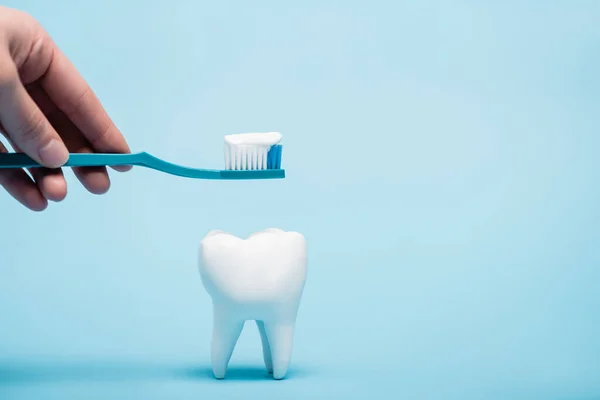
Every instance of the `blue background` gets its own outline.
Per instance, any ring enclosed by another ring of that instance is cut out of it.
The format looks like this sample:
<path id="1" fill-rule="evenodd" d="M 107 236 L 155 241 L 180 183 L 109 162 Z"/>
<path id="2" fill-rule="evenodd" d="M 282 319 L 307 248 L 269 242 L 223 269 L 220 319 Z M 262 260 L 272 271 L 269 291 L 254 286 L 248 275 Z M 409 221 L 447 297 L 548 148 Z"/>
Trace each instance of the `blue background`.
<path id="1" fill-rule="evenodd" d="M 187 180 L 139 168 L 125 174 L 113 174 L 111 191 L 102 197 L 86 193 L 68 170 L 69 196 L 43 213 L 32 213 L 0 193 L 2 263 L 0 270 L 0 399 L 368 398 L 447 399 L 588 399 L 600 397 L 600 161 L 598 157 L 600 108 L 600 2 L 591 1 L 305 1 L 301 2 L 255 1 L 81 1 L 11 0 L 3 3 L 29 11 L 43 24 L 93 87 L 135 151 L 147 151 L 172 162 L 203 167 L 221 167 L 224 134 L 257 131 L 280 131 L 284 135 L 286 180 L 259 182 L 214 182 Z M 210 229 L 222 229 L 243 235 L 268 227 L 298 230 L 309 240 L 309 275 L 298 321 L 292 365 L 287 381 L 265 379 L 257 329 L 248 323 L 233 356 L 227 381 L 214 381 L 210 374 L 211 304 L 196 270 L 199 239 Z"/>

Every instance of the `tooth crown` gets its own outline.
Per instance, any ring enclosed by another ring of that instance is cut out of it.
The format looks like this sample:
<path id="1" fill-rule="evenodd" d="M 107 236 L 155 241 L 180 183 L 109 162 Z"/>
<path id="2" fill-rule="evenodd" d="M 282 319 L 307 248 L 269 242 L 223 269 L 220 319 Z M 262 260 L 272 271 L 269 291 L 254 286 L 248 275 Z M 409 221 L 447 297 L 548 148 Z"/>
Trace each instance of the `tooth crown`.
<path id="1" fill-rule="evenodd" d="M 200 272 L 205 286 L 210 295 L 229 302 L 242 303 L 246 305 L 273 302 L 285 302 L 297 298 L 303 288 L 306 277 L 306 241 L 300 233 L 270 229 L 250 235 L 246 240 L 221 231 L 212 231 L 203 239 L 200 249 Z"/>

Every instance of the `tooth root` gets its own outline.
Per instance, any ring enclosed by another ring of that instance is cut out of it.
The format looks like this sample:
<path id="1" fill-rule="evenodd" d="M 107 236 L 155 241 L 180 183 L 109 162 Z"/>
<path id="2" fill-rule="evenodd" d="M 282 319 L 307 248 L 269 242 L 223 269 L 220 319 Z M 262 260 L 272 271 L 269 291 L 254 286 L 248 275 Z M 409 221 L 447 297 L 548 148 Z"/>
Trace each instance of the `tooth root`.
<path id="1" fill-rule="evenodd" d="M 233 351 L 241 333 L 244 325 L 244 321 L 240 321 L 221 312 L 214 311 L 214 320 L 212 341 L 211 350 L 211 362 L 215 378 L 222 380 L 225 376 L 228 364 L 231 358 Z"/>
<path id="2" fill-rule="evenodd" d="M 265 329 L 270 347 L 273 372 L 273 378 L 279 380 L 284 378 L 286 374 L 291 360 L 294 323 L 283 323 L 279 321 L 277 322 L 264 322 Z"/>
<path id="3" fill-rule="evenodd" d="M 256 321 L 257 326 L 260 334 L 262 344 L 263 356 L 266 368 L 269 374 L 273 374 L 273 368 L 271 352 L 270 346 L 266 331 L 265 326 L 263 321 Z"/>

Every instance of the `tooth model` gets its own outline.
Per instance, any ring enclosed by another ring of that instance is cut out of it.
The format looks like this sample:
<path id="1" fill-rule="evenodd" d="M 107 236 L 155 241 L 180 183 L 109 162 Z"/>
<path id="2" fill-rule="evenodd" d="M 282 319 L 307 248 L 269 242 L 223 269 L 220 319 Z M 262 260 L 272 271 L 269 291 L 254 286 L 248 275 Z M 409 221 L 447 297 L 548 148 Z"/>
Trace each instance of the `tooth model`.
<path id="1" fill-rule="evenodd" d="M 211 363 L 215 378 L 221 379 L 225 377 L 227 366 L 246 320 L 255 320 L 261 337 L 264 361 L 268 372 L 273 374 L 273 379 L 282 379 L 286 374 L 291 358 L 294 327 L 307 273 L 306 242 L 303 234 L 271 228 L 251 235 L 245 239 L 220 231 L 211 231 L 203 239 L 200 246 L 199 269 L 203 284 L 213 301 L 213 328 L 211 348 Z"/>

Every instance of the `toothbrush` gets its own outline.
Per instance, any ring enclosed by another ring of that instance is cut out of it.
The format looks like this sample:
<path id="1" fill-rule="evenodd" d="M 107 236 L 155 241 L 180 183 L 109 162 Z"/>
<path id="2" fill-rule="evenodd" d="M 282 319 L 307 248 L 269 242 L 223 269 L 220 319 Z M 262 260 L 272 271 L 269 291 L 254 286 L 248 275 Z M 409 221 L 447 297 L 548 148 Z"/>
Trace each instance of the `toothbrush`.
<path id="1" fill-rule="evenodd" d="M 234 144 L 228 143 L 226 138 L 226 151 L 225 155 L 226 165 L 224 170 L 192 168 L 167 162 L 146 152 L 127 154 L 95 153 L 70 153 L 68 161 L 62 166 L 70 167 L 110 166 L 127 165 L 146 167 L 169 174 L 189 178 L 215 180 L 241 180 L 280 179 L 285 178 L 285 170 L 281 168 L 282 145 L 277 143 L 271 145 L 260 143 L 238 143 Z M 1 153 L 0 158 L 0 169 L 31 168 L 44 167 L 24 153 Z M 231 135 L 240 139 L 252 139 L 251 134 Z"/>

